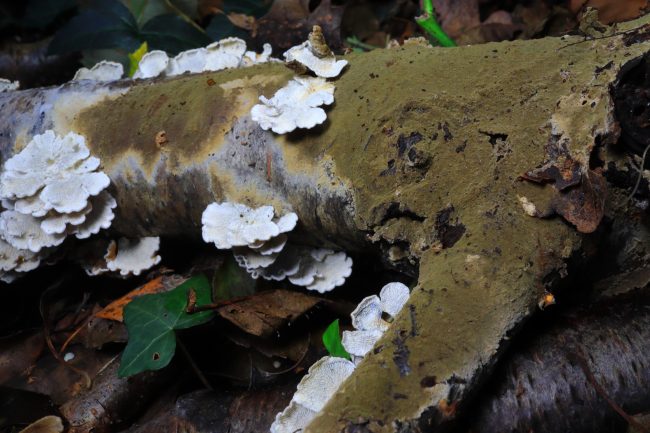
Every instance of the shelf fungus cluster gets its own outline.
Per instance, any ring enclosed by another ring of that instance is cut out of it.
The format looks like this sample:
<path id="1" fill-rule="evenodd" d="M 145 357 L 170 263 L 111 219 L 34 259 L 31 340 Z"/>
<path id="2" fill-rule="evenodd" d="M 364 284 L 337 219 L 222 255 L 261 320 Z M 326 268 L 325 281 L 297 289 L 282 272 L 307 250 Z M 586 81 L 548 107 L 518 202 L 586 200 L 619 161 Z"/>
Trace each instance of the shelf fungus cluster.
<path id="1" fill-rule="evenodd" d="M 7 91 L 11 91 L 18 90 L 19 86 L 20 85 L 18 81 L 12 81 L 4 78 L 0 78 L 0 93 Z"/>
<path id="2" fill-rule="evenodd" d="M 256 104 L 251 111 L 251 118 L 265 130 L 271 130 L 278 134 L 284 134 L 299 128 L 312 128 L 325 122 L 327 116 L 322 106 L 331 105 L 334 101 L 334 84 L 325 79 L 338 77 L 348 63 L 346 60 L 337 60 L 335 56 L 326 43 L 320 27 L 315 25 L 309 36 L 309 40 L 284 52 L 287 66 L 294 70 L 300 75 L 295 77 L 284 87 L 280 89 L 270 98 L 260 96 L 260 104 Z M 310 73 L 316 76 L 303 75 Z"/>
<path id="3" fill-rule="evenodd" d="M 269 44 L 265 44 L 262 53 L 257 53 L 253 51 L 248 51 L 244 40 L 234 37 L 230 37 L 213 43 L 205 47 L 184 51 L 173 57 L 169 57 L 165 51 L 155 50 L 146 53 L 141 59 L 133 76 L 134 79 L 143 79 L 161 76 L 174 76 L 186 73 L 196 73 L 221 70 L 225 69 L 245 67 L 277 60 L 271 57 L 272 48 Z M 119 63 L 108 61 L 101 61 L 91 68 L 80 68 L 75 75 L 72 81 L 83 80 L 90 80 L 102 82 L 107 82 L 121 79 L 124 74 L 123 66 Z"/>
<path id="4" fill-rule="evenodd" d="M 124 73 L 124 69 L 121 63 L 109 61 L 102 61 L 89 68 L 83 67 L 76 71 L 72 81 L 87 80 L 91 80 L 101 82 L 108 82 L 121 79 Z"/>
<path id="5" fill-rule="evenodd" d="M 204 241 L 214 243 L 218 249 L 231 249 L 239 265 L 247 270 L 253 277 L 279 281 L 287 278 L 293 284 L 323 293 L 343 284 L 352 271 L 352 260 L 343 252 L 336 252 L 330 249 L 312 248 L 289 244 L 287 233 L 295 227 L 298 219 L 296 214 L 292 212 L 277 217 L 272 206 L 262 206 L 258 208 L 251 208 L 242 204 L 225 202 L 210 204 L 202 214 L 202 233 Z"/>
<path id="6" fill-rule="evenodd" d="M 158 253 L 160 242 L 160 237 L 142 237 L 144 238 L 133 239 L 121 238 L 117 240 L 100 240 L 87 251 L 81 262 L 82 266 L 88 275 L 95 276 L 110 273 L 123 277 L 136 276 L 158 264 L 161 260 L 161 256 Z M 102 257 L 97 257 L 97 251 L 105 251 Z"/>
<path id="7" fill-rule="evenodd" d="M 311 366 L 307 374 L 302 378 L 292 399 L 284 411 L 277 414 L 275 420 L 270 429 L 271 433 L 291 433 L 304 430 L 311 421 L 323 408 L 339 387 L 353 372 L 358 364 L 388 328 L 389 324 L 383 317 L 393 320 L 405 304 L 409 296 L 409 289 L 402 283 L 394 282 L 388 284 L 382 288 L 379 297 L 375 295 L 363 299 L 351 315 L 354 331 L 344 331 L 342 344 L 352 357 L 352 361 L 343 358 L 327 356 L 322 358 Z"/>
<path id="8" fill-rule="evenodd" d="M 99 159 L 91 156 L 82 136 L 71 132 L 62 137 L 49 130 L 43 134 L 35 136 L 22 151 L 6 161 L 0 180 L 0 198 L 4 209 L 0 214 L 0 236 L 2 240 L 2 272 L 5 280 L 12 280 L 16 272 L 24 272 L 36 268 L 40 260 L 69 236 L 84 239 L 110 226 L 114 216 L 113 209 L 117 206 L 114 198 L 105 190 L 110 182 L 107 175 L 98 170 L 100 163 Z"/>

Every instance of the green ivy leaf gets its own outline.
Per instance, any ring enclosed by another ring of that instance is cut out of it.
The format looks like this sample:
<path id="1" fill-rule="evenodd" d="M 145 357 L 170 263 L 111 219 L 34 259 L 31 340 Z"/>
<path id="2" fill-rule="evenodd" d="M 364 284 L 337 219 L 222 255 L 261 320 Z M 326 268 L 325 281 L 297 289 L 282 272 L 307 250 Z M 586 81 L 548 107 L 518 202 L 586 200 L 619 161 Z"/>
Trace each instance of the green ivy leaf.
<path id="1" fill-rule="evenodd" d="M 147 41 L 150 49 L 155 50 L 162 50 L 172 54 L 176 54 L 182 51 L 207 45 L 212 42 L 206 33 L 198 29 L 177 15 L 173 14 L 157 15 L 150 20 L 142 27 L 141 34 L 143 39 Z"/>
<path id="2" fill-rule="evenodd" d="M 148 51 L 148 46 L 146 40 L 138 49 L 133 52 L 128 54 L 129 64 L 129 69 L 128 76 L 132 78 L 138 68 L 140 62 L 142 58 Z"/>
<path id="3" fill-rule="evenodd" d="M 339 319 L 335 319 L 327 328 L 323 334 L 322 339 L 324 345 L 327 350 L 331 356 L 344 358 L 350 360 L 350 355 L 345 349 L 342 344 L 341 339 L 339 325 Z"/>
<path id="4" fill-rule="evenodd" d="M 120 48 L 130 52 L 138 48 L 142 42 L 135 19 L 129 10 L 120 1 L 110 0 L 92 0 L 87 9 L 74 17 L 56 33 L 48 48 L 49 54 L 58 54 L 87 49 Z"/>
<path id="5" fill-rule="evenodd" d="M 187 305 L 187 295 L 190 288 L 194 289 L 197 299 L 197 305 L 209 303 L 211 290 L 209 281 L 205 275 L 196 275 L 170 292 L 142 296 L 131 301 L 124 309 L 124 319 L 129 335 L 128 343 L 122 355 L 118 375 L 123 378 L 148 370 L 158 370 L 168 365 L 174 355 L 176 344 L 175 331 L 199 325 L 209 321 L 213 315 L 211 311 L 189 314 L 185 312 Z"/>

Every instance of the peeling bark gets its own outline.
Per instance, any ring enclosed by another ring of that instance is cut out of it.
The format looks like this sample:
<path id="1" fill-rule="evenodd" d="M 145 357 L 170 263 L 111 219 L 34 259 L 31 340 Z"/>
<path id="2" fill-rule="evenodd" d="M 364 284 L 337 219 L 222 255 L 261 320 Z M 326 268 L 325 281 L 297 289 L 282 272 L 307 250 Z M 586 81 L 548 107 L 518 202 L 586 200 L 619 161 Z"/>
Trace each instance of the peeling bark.
<path id="1" fill-rule="evenodd" d="M 119 205 L 115 229 L 125 235 L 198 236 L 200 215 L 208 202 L 228 200 L 256 205 L 273 204 L 280 213 L 291 209 L 299 215 L 302 232 L 349 249 L 379 247 L 389 255 L 395 245 L 401 253 L 392 255 L 393 263 L 419 266 L 419 280 L 406 307 L 380 342 L 309 427 L 306 432 L 364 431 L 377 433 L 429 431 L 452 417 L 471 391 L 491 369 L 510 336 L 537 307 L 538 300 L 564 273 L 565 261 L 589 239 L 561 220 L 529 217 L 522 209 L 518 197 L 525 197 L 539 209 L 558 209 L 558 198 L 564 191 L 519 180 L 519 176 L 543 165 L 560 145 L 570 158 L 572 175 L 579 172 L 578 187 L 590 172 L 590 157 L 596 142 L 612 143 L 618 134 L 609 87 L 616 82 L 620 69 L 649 51 L 647 17 L 624 26 L 623 30 L 644 25 L 635 34 L 592 40 L 568 37 L 443 49 L 413 46 L 349 56 L 350 67 L 336 83 L 336 104 L 328 113 L 328 122 L 318 129 L 279 136 L 261 130 L 247 115 L 260 94 L 267 96 L 286 83 L 292 73 L 277 65 L 151 81 L 123 82 L 110 85 L 68 84 L 61 87 L 0 95 L 0 150 L 3 162 L 37 133 L 50 128 L 61 134 L 73 130 L 86 136 L 90 151 L 101 159 Z M 599 184 L 585 202 L 569 197 L 571 220 L 579 228 L 587 211 L 586 232 L 594 226 L 591 209 L 599 210 L 604 197 Z M 155 141 L 163 130 L 168 141 Z"/>

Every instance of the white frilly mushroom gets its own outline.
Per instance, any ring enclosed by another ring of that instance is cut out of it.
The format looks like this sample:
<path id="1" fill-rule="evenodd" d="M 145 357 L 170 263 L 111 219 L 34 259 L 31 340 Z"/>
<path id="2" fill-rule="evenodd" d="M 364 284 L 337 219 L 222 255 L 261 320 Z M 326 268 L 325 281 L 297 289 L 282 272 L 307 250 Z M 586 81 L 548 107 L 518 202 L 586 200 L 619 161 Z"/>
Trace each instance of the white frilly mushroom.
<path id="1" fill-rule="evenodd" d="M 0 93 L 7 91 L 13 91 L 18 89 L 20 85 L 18 81 L 12 81 L 8 79 L 2 78 L 0 78 Z"/>
<path id="2" fill-rule="evenodd" d="M 4 169 L 0 177 L 0 199 L 5 210 L 0 214 L 0 237 L 14 248 L 37 253 L 44 249 L 60 245 L 68 235 L 84 238 L 96 233 L 101 229 L 109 227 L 114 216 L 112 209 L 116 208 L 116 201 L 105 190 L 111 180 L 102 172 L 98 171 L 100 160 L 91 156 L 82 136 L 71 132 L 62 137 L 49 130 L 43 134 L 37 135 L 18 153 L 5 162 Z"/>
<path id="3" fill-rule="evenodd" d="M 38 254 L 28 250 L 22 250 L 15 248 L 10 244 L 0 238 L 0 280 L 6 283 L 10 283 L 17 279 L 24 273 L 36 269 L 39 265 L 41 260 L 49 254 L 49 250 L 41 250 Z"/>
<path id="4" fill-rule="evenodd" d="M 28 250 L 37 254 L 43 248 L 58 246 L 64 242 L 67 233 L 53 233 L 49 234 L 42 230 L 41 225 L 41 220 L 35 217 L 17 212 L 13 210 L 5 210 L 0 215 L 0 234 L 3 239 L 15 248 L 22 250 Z"/>
<path id="5" fill-rule="evenodd" d="M 404 306 L 409 296 L 409 289 L 401 283 L 393 282 L 384 286 L 381 291 L 379 297 L 375 295 L 363 299 L 351 315 L 356 331 L 343 331 L 343 346 L 352 356 L 353 362 L 343 358 L 325 356 L 311 366 L 307 375 L 302 378 L 290 403 L 285 410 L 277 414 L 274 422 L 271 427 L 271 433 L 291 433 L 302 431 L 323 408 L 340 386 L 353 372 L 360 361 L 372 348 L 389 326 L 382 318 L 383 312 L 394 318 Z M 326 250 L 322 250 L 314 255 L 327 257 Z"/>
<path id="6" fill-rule="evenodd" d="M 352 259 L 343 252 L 333 252 L 324 257 L 322 261 L 315 261 L 315 267 L 316 271 L 312 282 L 305 286 L 306 289 L 323 293 L 330 291 L 336 287 L 342 285 L 351 274 L 352 268 Z"/>
<path id="7" fill-rule="evenodd" d="M 273 264 L 280 253 L 262 254 L 255 250 L 245 247 L 233 247 L 233 254 L 237 263 L 243 268 L 250 272 L 266 268 Z"/>
<path id="8" fill-rule="evenodd" d="M 114 214 L 113 210 L 117 205 L 116 200 L 108 193 L 104 191 L 97 196 L 91 199 L 92 207 L 91 211 L 87 214 L 85 220 L 80 224 L 69 230 L 70 234 L 74 233 L 75 237 L 79 239 L 86 239 L 92 235 L 97 234 L 100 230 L 109 228 L 114 218 Z"/>
<path id="9" fill-rule="evenodd" d="M 62 213 L 77 212 L 85 208 L 89 196 L 96 195 L 110 184 L 110 179 L 103 172 L 95 172 L 100 163 L 99 159 L 91 157 L 83 136 L 71 132 L 63 137 L 57 136 L 51 129 L 42 134 L 36 135 L 21 152 L 6 161 L 4 171 L 0 177 L 0 196 L 6 199 L 15 200 L 34 196 L 23 211 L 22 202 L 16 204 L 17 210 L 37 216 L 42 216 L 44 211 L 52 209 Z"/>
<path id="10" fill-rule="evenodd" d="M 174 76 L 182 74 L 186 72 L 193 73 L 203 72 L 206 65 L 206 60 L 207 50 L 204 48 L 197 48 L 181 52 L 169 61 L 165 73 L 168 76 Z"/>
<path id="11" fill-rule="evenodd" d="M 110 245 L 105 258 L 108 271 L 119 272 L 121 276 L 133 275 L 140 275 L 141 272 L 149 269 L 159 263 L 162 258 L 157 254 L 160 243 L 160 237 L 143 237 L 145 238 L 134 239 L 120 238 L 116 244 Z"/>
<path id="12" fill-rule="evenodd" d="M 254 121 L 260 124 L 261 128 L 265 130 L 271 129 L 274 133 L 282 134 L 293 131 L 297 128 L 311 128 L 326 121 L 326 114 L 321 105 L 331 105 L 334 101 L 334 85 L 322 78 L 306 77 L 296 77 L 284 87 L 277 91 L 275 95 L 269 99 L 263 96 L 259 98 L 262 103 L 254 106 L 251 111 L 251 116 Z"/>
<path id="13" fill-rule="evenodd" d="M 166 52 L 159 50 L 153 50 L 145 54 L 138 63 L 138 67 L 133 76 L 134 79 L 143 79 L 156 77 L 162 74 L 166 69 L 169 63 L 169 58 Z"/>
<path id="14" fill-rule="evenodd" d="M 389 323 L 381 317 L 385 313 L 392 319 L 398 314 L 408 300 L 410 290 L 403 283 L 393 282 L 386 285 L 381 289 L 379 297 L 375 295 L 364 298 L 351 314 L 352 322 L 355 331 L 344 331 L 342 335 L 342 343 L 347 352 L 353 356 L 353 360 L 356 364 L 368 353 L 389 327 Z"/>
<path id="15" fill-rule="evenodd" d="M 271 57 L 272 51 L 272 46 L 266 42 L 263 46 L 263 51 L 259 54 L 253 51 L 246 51 L 243 57 L 240 65 L 245 67 L 270 62 L 279 62 L 279 60 Z"/>
<path id="16" fill-rule="evenodd" d="M 355 368 L 354 364 L 346 359 L 335 357 L 323 357 L 309 368 L 308 373 L 302 378 L 288 407 L 282 412 L 277 415 L 270 429 L 271 433 L 292 433 L 303 430 L 311 421 L 333 395 L 342 383 L 351 375 Z"/>
<path id="17" fill-rule="evenodd" d="M 72 81 L 85 80 L 91 80 L 101 82 L 106 82 L 115 81 L 121 79 L 124 73 L 124 70 L 122 64 L 110 61 L 101 61 L 93 66 L 91 69 L 83 67 L 76 71 Z"/>
<path id="18" fill-rule="evenodd" d="M 287 62 L 298 62 L 313 72 L 319 77 L 330 78 L 337 77 L 348 63 L 346 60 L 336 60 L 335 54 L 320 57 L 316 54 L 310 41 L 306 41 L 301 44 L 293 47 L 283 54 Z"/>
<path id="19" fill-rule="evenodd" d="M 352 259 L 343 252 L 335 252 L 329 249 L 301 247 L 287 245 L 277 256 L 273 262 L 253 269 L 247 268 L 253 278 L 261 278 L 278 281 L 288 278 L 291 283 L 321 293 L 327 292 L 344 283 L 346 278 L 351 274 L 352 266 Z"/>
<path id="20" fill-rule="evenodd" d="M 202 215 L 202 234 L 205 242 L 213 242 L 218 249 L 228 249 L 238 246 L 246 246 L 261 241 L 266 241 L 279 234 L 279 227 L 273 222 L 274 210 L 272 206 L 262 206 L 258 208 L 251 208 L 243 204 L 226 202 L 222 203 L 213 203 L 207 206 Z"/>
<path id="21" fill-rule="evenodd" d="M 246 52 L 246 44 L 244 40 L 234 37 L 229 37 L 213 43 L 206 47 L 206 63 L 203 71 L 217 71 L 230 68 L 237 68 L 240 66 L 242 59 Z"/>

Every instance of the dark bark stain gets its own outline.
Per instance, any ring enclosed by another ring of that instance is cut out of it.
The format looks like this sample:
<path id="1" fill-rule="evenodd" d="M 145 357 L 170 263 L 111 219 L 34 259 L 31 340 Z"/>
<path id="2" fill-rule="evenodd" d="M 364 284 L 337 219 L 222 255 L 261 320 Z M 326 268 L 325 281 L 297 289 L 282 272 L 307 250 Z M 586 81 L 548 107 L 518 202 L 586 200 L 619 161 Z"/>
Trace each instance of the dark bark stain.
<path id="1" fill-rule="evenodd" d="M 436 215 L 435 228 L 439 239 L 443 248 L 450 248 L 462 237 L 466 230 L 465 226 L 457 220 L 453 224 L 451 216 L 454 211 L 454 207 L 450 205 L 437 213 Z"/>
<path id="2" fill-rule="evenodd" d="M 392 202 L 388 207 L 384 213 L 379 225 L 384 225 L 388 221 L 392 219 L 403 218 L 410 219 L 414 221 L 423 222 L 426 218 L 414 212 L 409 209 L 404 207 L 401 203 L 397 202 Z"/>
<path id="3" fill-rule="evenodd" d="M 438 130 L 442 130 L 443 132 L 443 137 L 445 141 L 449 141 L 453 138 L 453 134 L 450 132 L 449 127 L 447 122 L 442 122 L 444 123 L 438 123 Z"/>
<path id="4" fill-rule="evenodd" d="M 403 134 L 400 134 L 397 141 L 398 157 L 402 158 L 406 152 L 410 150 L 414 145 L 422 140 L 423 136 L 418 132 L 412 132 L 411 134 L 405 137 Z"/>
<path id="5" fill-rule="evenodd" d="M 408 333 L 404 331 L 398 331 L 396 337 L 393 341 L 393 344 L 397 347 L 393 353 L 393 360 L 399 371 L 401 377 L 410 374 L 411 370 L 409 363 L 410 350 L 407 348 L 406 341 L 408 337 Z"/>
<path id="6" fill-rule="evenodd" d="M 409 306 L 409 311 L 411 323 L 411 330 L 410 335 L 413 337 L 418 335 L 418 330 L 416 314 L 416 309 L 415 305 L 411 304 Z"/>
<path id="7" fill-rule="evenodd" d="M 383 177 L 389 175 L 395 175 L 396 171 L 395 161 L 396 160 L 392 159 L 387 162 L 387 168 L 381 172 L 380 172 L 379 176 Z"/>

